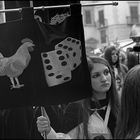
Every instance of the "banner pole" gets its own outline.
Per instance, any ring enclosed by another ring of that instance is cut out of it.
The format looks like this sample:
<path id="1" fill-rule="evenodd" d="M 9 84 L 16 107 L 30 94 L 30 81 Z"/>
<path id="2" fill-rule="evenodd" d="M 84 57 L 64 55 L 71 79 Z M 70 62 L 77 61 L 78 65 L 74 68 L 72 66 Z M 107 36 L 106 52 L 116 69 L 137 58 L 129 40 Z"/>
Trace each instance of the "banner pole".
<path id="1" fill-rule="evenodd" d="M 55 6 L 47 6 L 33 7 L 34 10 L 45 9 L 57 8 L 61 8 L 65 7 L 63 8 L 70 7 L 70 5 L 57 5 Z M 118 4 L 118 2 L 112 2 L 110 3 L 100 3 L 94 4 L 92 3 L 88 4 L 84 4 L 82 5 L 81 3 L 82 7 L 91 6 L 97 6 L 106 5 L 110 5 L 117 6 Z M 0 10 L 0 13 L 7 12 L 19 12 L 23 9 L 21 8 L 17 8 L 13 9 L 10 9 Z"/>

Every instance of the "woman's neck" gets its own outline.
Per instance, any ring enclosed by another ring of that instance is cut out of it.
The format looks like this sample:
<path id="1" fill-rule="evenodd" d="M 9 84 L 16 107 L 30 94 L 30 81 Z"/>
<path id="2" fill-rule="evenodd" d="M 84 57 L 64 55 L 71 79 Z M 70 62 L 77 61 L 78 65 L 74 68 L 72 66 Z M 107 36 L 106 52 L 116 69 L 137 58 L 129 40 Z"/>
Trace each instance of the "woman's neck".
<path id="1" fill-rule="evenodd" d="M 93 97 L 92 98 L 93 101 L 95 99 L 94 96 L 98 99 L 96 100 L 101 100 L 106 99 L 106 92 L 104 93 L 99 92 L 95 92 Z"/>

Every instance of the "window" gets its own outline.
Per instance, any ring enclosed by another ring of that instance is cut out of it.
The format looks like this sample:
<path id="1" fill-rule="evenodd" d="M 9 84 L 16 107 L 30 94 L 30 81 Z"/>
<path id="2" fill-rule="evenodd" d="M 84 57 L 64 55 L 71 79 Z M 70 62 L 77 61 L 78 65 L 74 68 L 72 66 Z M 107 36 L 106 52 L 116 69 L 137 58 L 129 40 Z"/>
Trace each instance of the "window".
<path id="1" fill-rule="evenodd" d="M 102 30 L 100 31 L 101 39 L 101 43 L 106 43 L 106 30 Z"/>
<path id="2" fill-rule="evenodd" d="M 135 23 L 133 24 L 138 23 L 138 7 L 136 6 L 130 6 L 130 12 L 132 24 L 133 23 Z"/>
<path id="3" fill-rule="evenodd" d="M 85 24 L 92 24 L 91 15 L 91 11 L 89 10 L 85 10 Z"/>
<path id="4" fill-rule="evenodd" d="M 104 26 L 105 24 L 104 16 L 104 12 L 105 11 L 101 10 L 98 12 L 99 18 L 99 24 Z"/>

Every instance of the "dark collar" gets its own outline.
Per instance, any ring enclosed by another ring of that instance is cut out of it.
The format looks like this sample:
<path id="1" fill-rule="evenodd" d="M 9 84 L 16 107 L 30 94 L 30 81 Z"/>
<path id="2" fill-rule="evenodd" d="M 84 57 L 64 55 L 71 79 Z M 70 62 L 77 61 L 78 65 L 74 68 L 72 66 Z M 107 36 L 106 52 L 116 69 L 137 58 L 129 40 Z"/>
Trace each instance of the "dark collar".
<path id="1" fill-rule="evenodd" d="M 102 99 L 104 100 L 99 100 L 98 103 L 94 101 L 90 100 L 90 108 L 93 109 L 99 109 L 103 107 L 108 105 L 108 100 L 106 99 Z"/>

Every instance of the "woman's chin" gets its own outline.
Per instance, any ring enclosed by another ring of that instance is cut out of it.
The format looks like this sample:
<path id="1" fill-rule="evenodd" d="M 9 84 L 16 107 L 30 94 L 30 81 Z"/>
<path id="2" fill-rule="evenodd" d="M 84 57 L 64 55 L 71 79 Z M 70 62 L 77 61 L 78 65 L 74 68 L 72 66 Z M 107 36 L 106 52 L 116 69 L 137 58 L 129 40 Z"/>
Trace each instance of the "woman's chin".
<path id="1" fill-rule="evenodd" d="M 102 88 L 100 92 L 105 93 L 109 90 L 109 87 L 106 87 Z"/>

